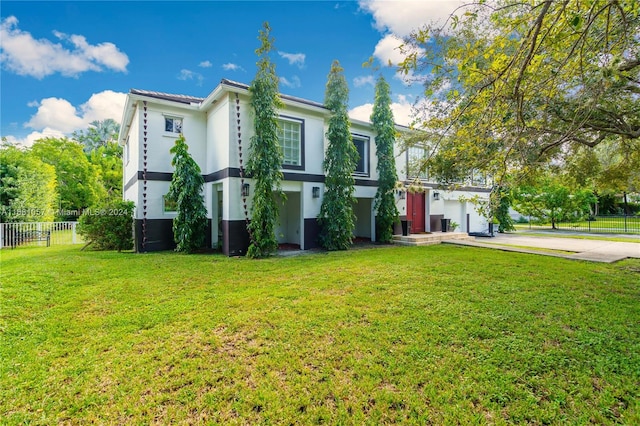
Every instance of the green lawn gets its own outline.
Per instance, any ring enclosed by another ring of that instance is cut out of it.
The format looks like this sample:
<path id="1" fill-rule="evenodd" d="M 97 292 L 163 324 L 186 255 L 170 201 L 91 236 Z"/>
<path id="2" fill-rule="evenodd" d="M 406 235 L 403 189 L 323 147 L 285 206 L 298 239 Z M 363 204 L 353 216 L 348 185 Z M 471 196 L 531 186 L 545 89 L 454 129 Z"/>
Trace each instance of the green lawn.
<path id="1" fill-rule="evenodd" d="M 439 245 L 427 247 L 386 247 L 255 261 L 211 255 L 144 254 L 80 251 L 77 246 L 0 250 L 2 286 L 0 297 L 0 423 L 217 424 L 495 424 L 518 423 L 551 424 L 640 424 L 640 260 L 599 264 L 475 248 Z"/>
<path id="2" fill-rule="evenodd" d="M 595 220 L 591 221 L 586 220 L 574 222 L 561 222 L 556 224 L 557 229 L 565 231 L 593 232 L 596 233 L 611 233 L 640 234 L 640 217 L 627 217 L 626 219 L 622 217 L 616 217 L 598 216 Z M 533 223 L 532 225 L 526 224 L 515 224 L 517 229 L 552 229 L 551 222 L 548 223 Z"/>

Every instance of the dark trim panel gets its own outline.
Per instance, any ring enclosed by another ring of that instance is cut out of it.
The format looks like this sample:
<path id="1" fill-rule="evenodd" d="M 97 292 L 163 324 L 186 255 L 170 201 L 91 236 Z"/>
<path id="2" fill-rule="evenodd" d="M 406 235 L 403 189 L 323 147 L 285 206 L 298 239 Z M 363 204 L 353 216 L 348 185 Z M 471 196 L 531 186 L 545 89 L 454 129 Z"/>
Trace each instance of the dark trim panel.
<path id="1" fill-rule="evenodd" d="M 324 183 L 326 177 L 323 175 L 310 174 L 306 173 L 283 172 L 283 180 L 287 181 Z M 203 175 L 205 182 L 212 182 L 227 178 L 240 178 L 240 168 L 226 168 L 207 175 Z M 170 182 L 174 173 L 160 172 L 154 172 L 146 171 L 147 181 L 161 181 Z M 378 186 L 378 180 L 360 179 L 355 179 L 355 185 L 362 186 Z M 132 177 L 126 185 L 125 190 L 134 184 L 137 180 L 143 180 L 144 171 L 138 171 L 137 176 Z"/>
<path id="2" fill-rule="evenodd" d="M 203 176 L 206 183 L 220 180 L 231 177 L 236 178 L 240 178 L 240 168 L 226 168 Z"/>
<path id="3" fill-rule="evenodd" d="M 307 250 L 315 248 L 320 247 L 319 242 L 320 227 L 316 218 L 304 218 L 304 249 Z"/>
<path id="4" fill-rule="evenodd" d="M 231 221 L 227 220 L 222 220 L 222 249 L 224 254 L 228 256 L 245 256 L 250 244 L 250 239 L 247 227 L 247 222 L 244 220 L 235 220 Z"/>
<path id="5" fill-rule="evenodd" d="M 485 188 L 470 186 L 462 186 L 453 188 L 449 188 L 443 187 L 437 183 L 424 183 L 424 182 L 420 185 L 425 188 L 454 191 L 468 191 L 486 193 L 491 193 L 491 188 Z M 406 180 L 403 182 L 407 185 L 413 184 L 415 182 L 412 180 Z"/>
<path id="6" fill-rule="evenodd" d="M 157 181 L 171 181 L 172 179 L 173 173 L 163 172 L 153 172 L 147 171 L 145 180 L 145 171 L 138 171 L 137 176 L 138 180 Z"/>
<path id="7" fill-rule="evenodd" d="M 442 228 L 441 219 L 445 218 L 444 217 L 444 213 L 439 215 L 429 215 L 430 232 L 442 232 Z"/>
<path id="8" fill-rule="evenodd" d="M 146 219 L 146 241 L 143 241 L 143 235 L 142 228 L 143 220 L 136 219 L 134 225 L 134 247 L 136 252 L 150 252 L 168 250 L 173 250 L 176 246 L 173 236 L 173 219 Z M 205 230 L 205 238 L 204 247 L 211 247 L 211 219 L 207 219 L 207 226 Z"/>
<path id="9" fill-rule="evenodd" d="M 355 180 L 355 185 L 358 186 L 377 187 L 378 185 L 378 181 L 376 180 L 356 179 Z"/>

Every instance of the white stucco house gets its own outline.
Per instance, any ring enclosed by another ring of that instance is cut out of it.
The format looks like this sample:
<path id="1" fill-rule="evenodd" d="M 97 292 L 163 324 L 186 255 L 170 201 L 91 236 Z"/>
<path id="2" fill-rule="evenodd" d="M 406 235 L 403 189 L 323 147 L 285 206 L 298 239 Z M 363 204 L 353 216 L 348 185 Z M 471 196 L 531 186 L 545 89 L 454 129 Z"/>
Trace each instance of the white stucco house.
<path id="1" fill-rule="evenodd" d="M 246 224 L 251 214 L 252 180 L 242 174 L 253 129 L 248 85 L 225 79 L 205 98 L 134 89 L 128 93 L 123 115 L 119 142 L 124 148 L 123 198 L 135 202 L 135 249 L 140 252 L 173 249 L 172 219 L 177 215 L 166 198 L 173 172 L 170 150 L 180 133 L 184 135 L 191 154 L 202 170 L 205 182 L 204 193 L 208 222 L 206 241 L 208 247 L 219 248 L 227 255 L 244 255 L 249 245 Z M 325 136 L 328 126 L 329 111 L 319 103 L 282 94 L 283 107 L 279 114 L 280 138 L 284 160 L 282 189 L 287 195 L 280 208 L 280 223 L 276 234 L 280 243 L 298 246 L 304 250 L 316 247 L 319 230 L 316 219 L 322 202 L 325 176 L 323 168 L 324 153 L 328 143 Z M 486 220 L 477 213 L 468 199 L 473 195 L 488 196 L 489 190 L 481 186 L 471 186 L 454 191 L 439 190 L 436 185 L 423 178 L 420 183 L 425 192 L 408 193 L 397 190 L 396 199 L 402 220 L 413 220 L 413 232 L 440 231 L 440 218 L 446 217 L 458 223 L 462 231 L 481 231 L 487 228 Z M 377 186 L 375 134 L 370 123 L 352 120 L 350 130 L 361 158 L 354 172 L 357 222 L 354 236 L 376 241 L 374 201 Z M 396 148 L 396 160 L 400 181 L 413 180 L 407 171 L 410 153 Z M 399 131 L 408 130 L 398 126 Z"/>

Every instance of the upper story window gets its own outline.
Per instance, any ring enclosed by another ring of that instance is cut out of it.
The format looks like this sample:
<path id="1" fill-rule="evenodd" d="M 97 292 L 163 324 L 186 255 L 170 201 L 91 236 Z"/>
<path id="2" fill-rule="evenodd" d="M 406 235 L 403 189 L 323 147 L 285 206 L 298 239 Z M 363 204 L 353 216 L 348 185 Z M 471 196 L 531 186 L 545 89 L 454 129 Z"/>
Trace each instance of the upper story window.
<path id="1" fill-rule="evenodd" d="M 369 149 L 370 139 L 365 136 L 356 135 L 352 135 L 352 139 L 358 153 L 358 157 L 354 174 L 362 176 L 369 176 Z"/>
<path id="2" fill-rule="evenodd" d="M 183 122 L 183 118 L 165 116 L 165 132 L 175 133 L 177 134 L 182 133 Z"/>
<path id="3" fill-rule="evenodd" d="M 417 178 L 422 179 L 429 179 L 428 172 L 424 166 L 427 156 L 427 152 L 425 148 L 419 147 L 409 147 L 406 152 L 406 174 L 408 179 L 413 179 Z"/>
<path id="4" fill-rule="evenodd" d="M 303 136 L 304 122 L 300 120 L 296 120 L 287 118 L 282 118 L 278 120 L 278 136 L 283 156 L 283 167 L 288 168 L 303 168 Z"/>

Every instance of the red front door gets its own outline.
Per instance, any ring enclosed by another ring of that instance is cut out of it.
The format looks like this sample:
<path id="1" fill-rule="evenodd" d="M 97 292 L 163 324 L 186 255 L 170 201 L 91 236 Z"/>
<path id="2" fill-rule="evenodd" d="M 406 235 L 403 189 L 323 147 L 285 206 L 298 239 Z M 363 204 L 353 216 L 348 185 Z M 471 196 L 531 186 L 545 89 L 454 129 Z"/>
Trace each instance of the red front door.
<path id="1" fill-rule="evenodd" d="M 407 219 L 412 221 L 411 233 L 416 233 L 425 232 L 425 192 L 409 193 L 407 195 Z"/>

